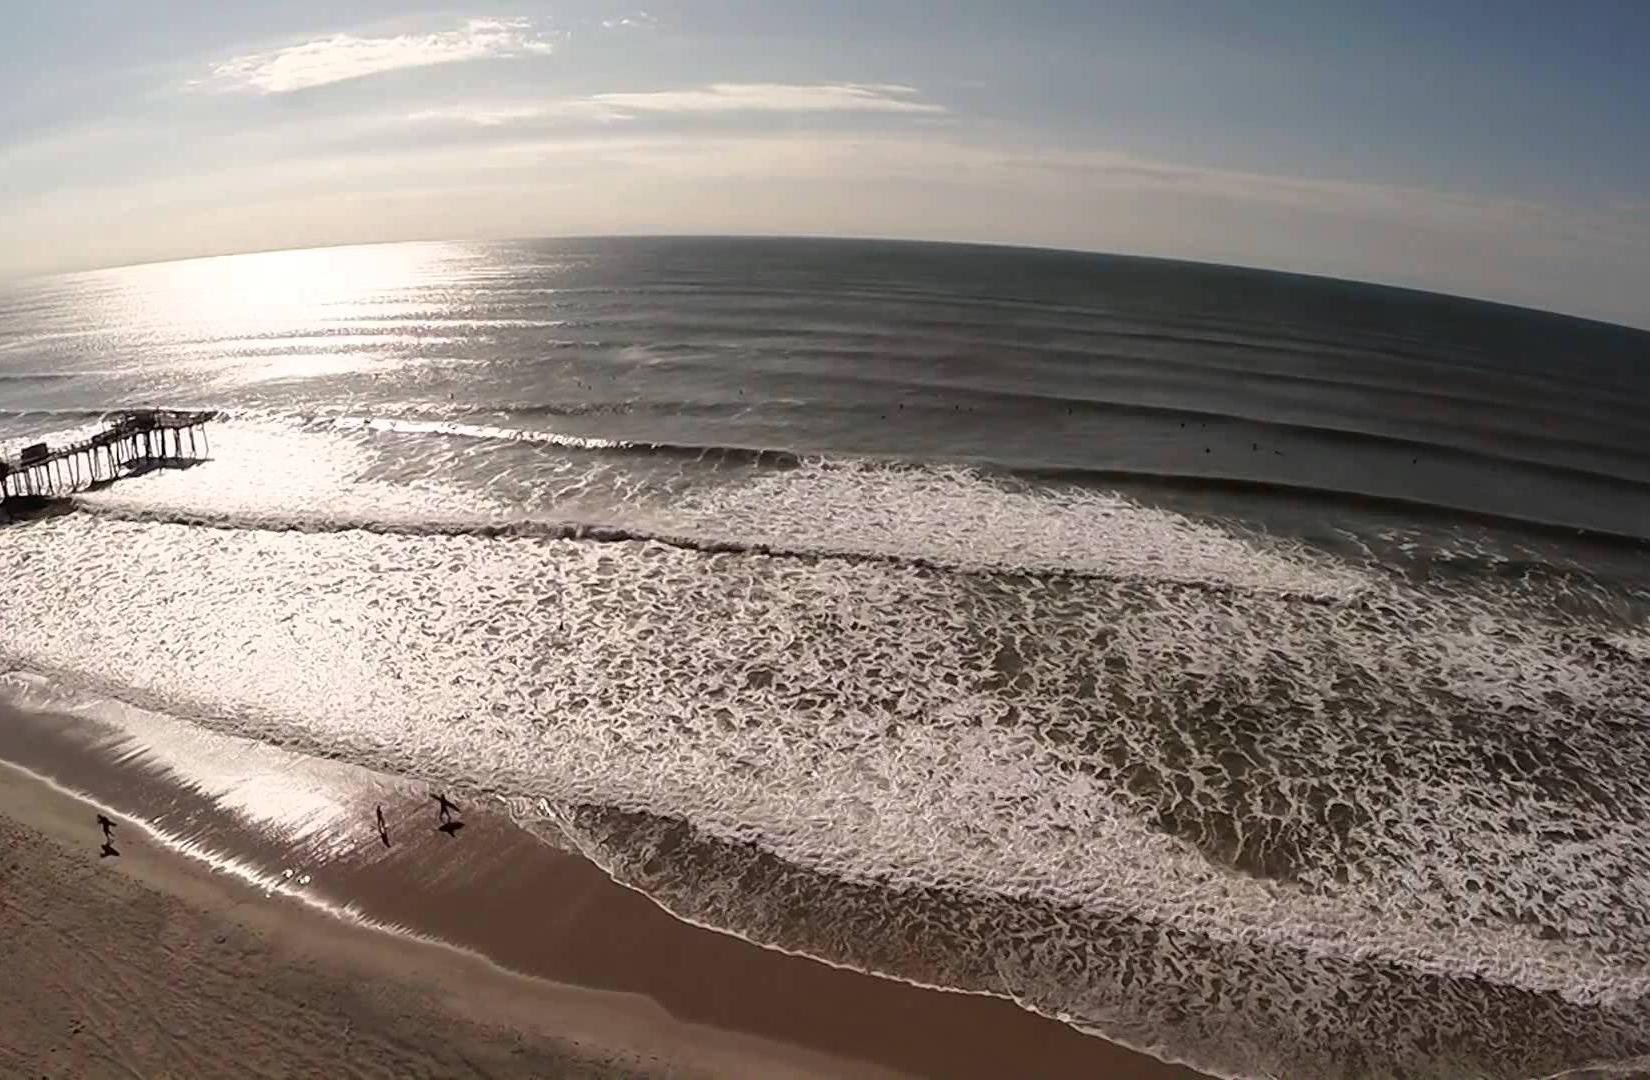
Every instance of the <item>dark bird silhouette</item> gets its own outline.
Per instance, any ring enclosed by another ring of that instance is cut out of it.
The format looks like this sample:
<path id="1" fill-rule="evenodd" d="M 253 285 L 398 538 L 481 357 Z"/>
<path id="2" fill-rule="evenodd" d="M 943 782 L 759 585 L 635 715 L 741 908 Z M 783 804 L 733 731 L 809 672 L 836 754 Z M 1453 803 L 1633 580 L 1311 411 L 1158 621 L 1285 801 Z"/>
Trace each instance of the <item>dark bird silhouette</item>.
<path id="1" fill-rule="evenodd" d="M 112 840 L 112 833 L 116 823 L 104 814 L 100 812 L 97 816 L 96 822 L 102 831 L 106 841 Z"/>
<path id="2" fill-rule="evenodd" d="M 387 828 L 386 820 L 381 805 L 376 806 L 376 820 L 379 837 L 384 846 L 388 848 L 392 845 Z"/>
<path id="3" fill-rule="evenodd" d="M 455 813 L 459 812 L 459 808 L 454 804 L 442 793 L 431 794 L 432 799 L 438 802 L 438 813 L 440 820 L 444 823 L 451 822 Z"/>

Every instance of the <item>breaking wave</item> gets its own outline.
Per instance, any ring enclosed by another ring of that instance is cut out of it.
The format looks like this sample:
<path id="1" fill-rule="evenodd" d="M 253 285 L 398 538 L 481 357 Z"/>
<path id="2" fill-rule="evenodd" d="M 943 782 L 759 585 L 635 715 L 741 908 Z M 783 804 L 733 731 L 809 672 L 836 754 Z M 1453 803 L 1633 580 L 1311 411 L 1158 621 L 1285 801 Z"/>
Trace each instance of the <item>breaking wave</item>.
<path id="1" fill-rule="evenodd" d="M 1366 1075 L 1383 1062 L 1467 1072 L 1513 1075 L 1640 1051 L 1650 960 L 1650 724 L 1650 646 L 1641 621 L 1604 623 L 1562 604 L 1513 602 L 1524 591 L 1573 587 L 1570 578 L 1464 573 L 1416 584 L 1377 568 L 1093 490 L 1035 488 L 960 469 L 818 461 L 644 480 L 564 446 L 565 471 L 533 461 L 534 497 L 493 500 L 486 482 L 382 480 L 382 434 L 228 425 L 214 441 L 219 467 L 166 473 L 81 498 L 79 512 L 8 529 L 0 575 L 22 619 L 0 629 L 8 663 L 225 731 L 506 799 L 520 819 L 575 847 L 683 915 L 763 942 L 906 979 L 1004 995 L 1087 1028 L 1228 1074 Z M 583 500 L 604 515 L 589 536 L 530 515 Z"/>

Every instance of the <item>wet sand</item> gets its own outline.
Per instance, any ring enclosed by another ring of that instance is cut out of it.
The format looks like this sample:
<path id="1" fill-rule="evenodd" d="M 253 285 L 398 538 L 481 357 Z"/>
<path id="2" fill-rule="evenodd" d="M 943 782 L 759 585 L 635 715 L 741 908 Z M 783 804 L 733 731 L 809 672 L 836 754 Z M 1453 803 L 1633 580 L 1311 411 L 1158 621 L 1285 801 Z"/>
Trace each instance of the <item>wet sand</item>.
<path id="1" fill-rule="evenodd" d="M 67 858 L 85 876 L 129 878 L 206 919 L 256 923 L 249 932 L 313 942 L 344 937 L 370 976 L 439 1002 L 474 1028 L 477 1052 L 530 1044 L 542 1075 L 666 1070 L 717 1075 L 924 1076 L 1094 1076 L 1149 1079 L 1199 1075 L 1091 1037 L 998 999 L 925 989 L 779 953 L 682 922 L 587 861 L 530 836 L 489 804 L 452 792 L 463 828 L 441 833 L 437 805 L 420 785 L 335 763 L 304 758 L 131 711 L 64 715 L 0 706 L 0 759 L 22 767 L 0 778 L 0 818 L 47 839 L 42 864 Z M 48 889 L 28 901 L 34 922 L 47 927 L 98 901 L 69 888 Z M 118 816 L 119 858 L 99 859 L 98 808 Z M 332 949 L 305 978 L 345 978 Z M 510 1058 L 478 1067 L 478 1075 L 518 1075 Z M 173 990 L 187 997 L 197 972 L 180 969 Z M 53 800 L 73 806 L 44 817 L 33 807 Z M 198 879 L 216 889 L 189 893 L 179 882 Z M 78 805 L 38 777 L 91 800 Z M 376 829 L 378 807 L 384 810 L 388 844 Z"/>
<path id="2" fill-rule="evenodd" d="M 239 883 L 165 851 L 147 851 L 130 826 L 116 825 L 118 858 L 97 856 L 98 841 L 76 843 L 89 831 L 88 805 L 0 764 L 0 969 L 6 977 L 0 997 L 0 1076 L 84 1080 L 123 1077 L 441 1076 L 446 1077 L 622 1077 L 666 1072 L 643 1036 L 633 1041 L 639 1052 L 611 1053 L 618 1026 L 602 1027 L 600 1013 L 576 1014 L 579 1001 L 556 1001 L 555 988 L 543 987 L 534 999 L 560 1030 L 551 1031 L 514 1008 L 497 971 L 419 953 L 412 943 L 371 942 L 355 927 L 294 906 L 261 903 Z M 478 1013 L 496 1010 L 496 1018 L 482 1023 L 449 1005 L 455 994 Z"/>

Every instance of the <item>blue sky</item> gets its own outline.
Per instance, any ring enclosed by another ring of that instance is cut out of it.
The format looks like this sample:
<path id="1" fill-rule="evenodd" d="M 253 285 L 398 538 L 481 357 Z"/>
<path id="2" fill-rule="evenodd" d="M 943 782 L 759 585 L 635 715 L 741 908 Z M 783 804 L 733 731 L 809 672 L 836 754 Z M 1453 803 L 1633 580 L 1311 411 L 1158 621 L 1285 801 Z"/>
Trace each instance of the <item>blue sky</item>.
<path id="1" fill-rule="evenodd" d="M 1155 3 L 673 0 L 424 6 L 300 1 L 258 5 L 72 0 L 0 10 L 0 273 L 27 273 L 240 250 L 393 239 L 649 232 L 875 235 L 1053 245 L 1238 263 L 1393 282 L 1650 325 L 1650 2 L 1304 2 L 1159 0 Z"/>

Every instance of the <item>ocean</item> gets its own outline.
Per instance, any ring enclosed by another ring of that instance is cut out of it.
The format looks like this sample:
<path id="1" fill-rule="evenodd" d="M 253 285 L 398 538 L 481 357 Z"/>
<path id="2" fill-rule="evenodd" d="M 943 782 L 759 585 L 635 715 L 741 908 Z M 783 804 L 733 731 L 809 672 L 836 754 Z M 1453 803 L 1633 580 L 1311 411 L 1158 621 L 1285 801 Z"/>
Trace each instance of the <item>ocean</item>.
<path id="1" fill-rule="evenodd" d="M 0 528 L 0 670 L 226 732 L 502 800 L 517 821 L 689 919 L 770 946 L 926 985 L 999 995 L 1093 1033 L 1225 1076 L 1537 1076 L 1650 1054 L 1650 333 L 1401 289 L 1233 268 L 1055 251 L 856 241 L 675 238 L 392 245 L 247 255 L 51 277 L 0 291 L 0 453 L 93 429 L 108 410 L 147 405 L 216 409 L 210 462 L 133 478 Z"/>

